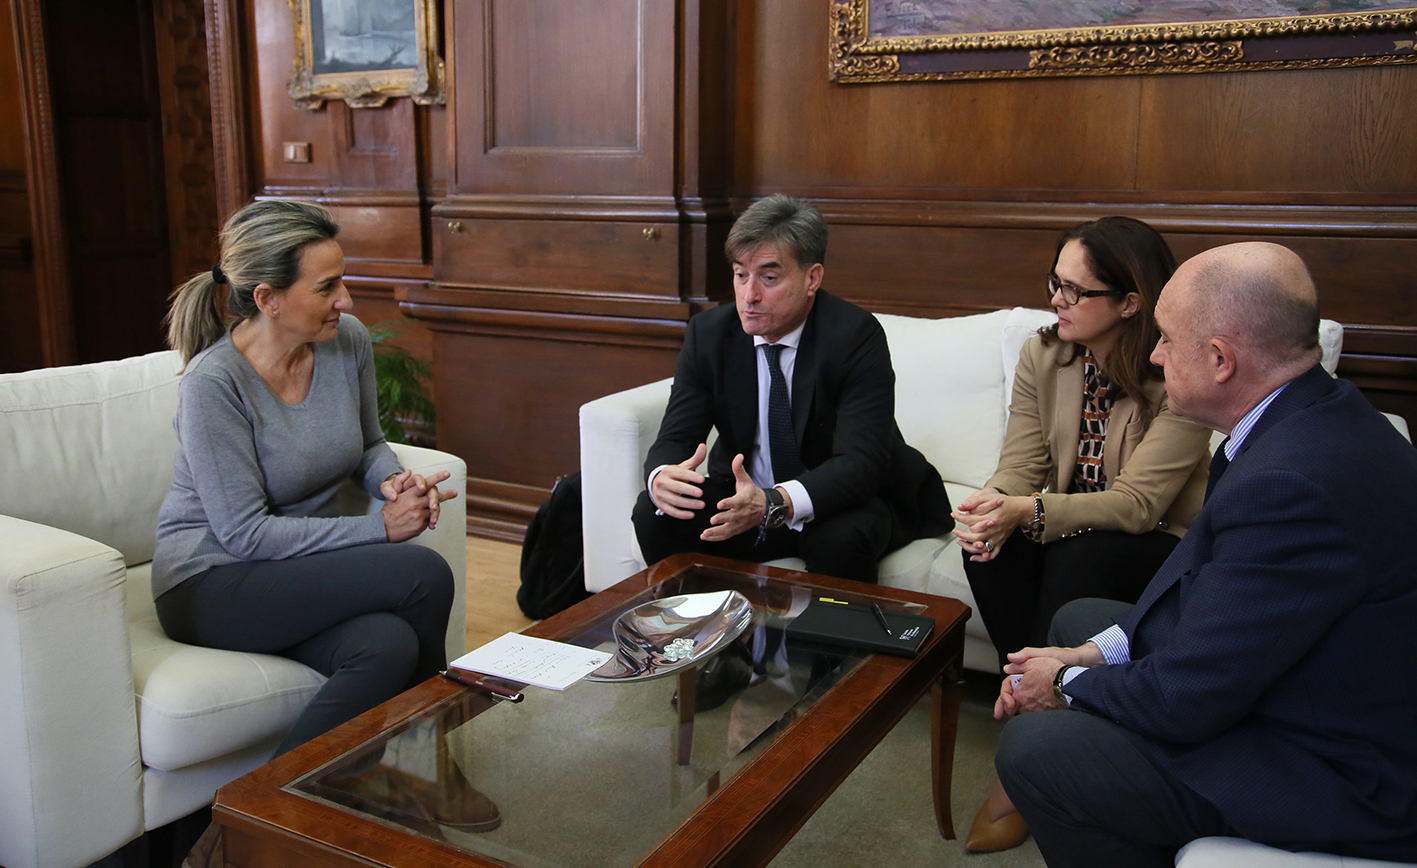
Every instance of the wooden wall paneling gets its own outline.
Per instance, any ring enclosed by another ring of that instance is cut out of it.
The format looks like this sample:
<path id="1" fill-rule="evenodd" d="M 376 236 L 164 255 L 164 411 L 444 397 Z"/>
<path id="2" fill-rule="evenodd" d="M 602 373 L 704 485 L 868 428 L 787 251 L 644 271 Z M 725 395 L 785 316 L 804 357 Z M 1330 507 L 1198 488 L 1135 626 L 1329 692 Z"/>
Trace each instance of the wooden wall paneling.
<path id="1" fill-rule="evenodd" d="M 38 299 L 36 294 L 26 166 L 25 128 L 14 21 L 9 3 L 0 3 L 0 372 L 22 371 L 43 365 L 43 350 L 36 325 L 39 321 Z"/>
<path id="2" fill-rule="evenodd" d="M 520 289 L 535 291 L 560 290 L 574 294 L 595 293 L 611 296 L 645 296 L 663 298 L 671 292 L 676 303 L 679 266 L 678 226 L 674 224 L 599 220 L 468 219 L 446 214 L 446 222 L 438 227 L 435 237 L 438 253 L 437 279 L 443 284 Z"/>
<path id="3" fill-rule="evenodd" d="M 648 323 L 642 320 L 459 307 L 441 312 L 415 308 L 414 315 L 430 320 L 435 333 L 435 374 L 439 446 L 468 461 L 469 532 L 519 543 L 535 507 L 547 498 L 555 478 L 579 468 L 578 411 L 582 403 L 632 384 L 650 382 L 671 375 L 682 335 L 681 323 Z"/>
<path id="4" fill-rule="evenodd" d="M 216 260 L 218 223 L 217 172 L 214 156 L 204 0 L 157 0 L 153 3 L 163 124 L 162 129 L 173 282 L 178 284 L 189 276 L 210 268 Z"/>
<path id="5" fill-rule="evenodd" d="M 255 64 L 248 47 L 249 20 L 247 16 L 249 5 L 238 0 L 204 0 L 206 39 L 211 113 L 213 162 L 216 170 L 216 192 L 219 222 L 223 222 L 248 202 L 255 190 L 255 147 L 252 138 L 259 126 L 250 115 L 258 103 L 248 95 L 259 92 Z"/>
<path id="6" fill-rule="evenodd" d="M 34 266 L 33 277 L 43 364 L 48 365 L 73 364 L 77 359 L 72 307 L 68 236 L 60 206 L 62 200 L 45 23 L 40 0 L 11 0 L 20 87 L 23 107 L 26 164 L 25 168 L 33 246 Z"/>
<path id="7" fill-rule="evenodd" d="M 51 0 L 46 6 L 55 138 L 70 256 L 72 312 L 78 361 L 85 362 L 122 358 L 164 349 L 162 321 L 172 283 L 161 114 L 152 5 L 144 0 Z"/>
<path id="8" fill-rule="evenodd" d="M 401 191 L 416 193 L 418 189 L 418 165 L 417 129 L 414 120 L 414 106 L 411 98 L 392 99 L 381 108 L 353 109 L 341 100 L 327 103 L 328 120 L 335 150 L 331 162 L 331 186 L 349 189 Z"/>
<path id="9" fill-rule="evenodd" d="M 680 296 L 697 307 L 732 297 L 731 270 L 723 255 L 723 246 L 734 217 L 729 200 L 734 175 L 733 118 L 736 43 L 731 37 L 733 10 L 731 0 L 683 0 L 679 13 L 680 24 L 677 40 L 678 67 L 677 198 L 680 211 Z"/>
<path id="10" fill-rule="evenodd" d="M 615 0 L 594 4 L 485 0 L 445 6 L 449 37 L 448 196 L 432 210 L 434 283 L 410 288 L 402 308 L 434 330 L 440 444 L 469 460 L 469 527 L 475 532 L 517 540 L 556 477 L 578 467 L 578 406 L 598 396 L 670 375 L 694 295 L 701 301 L 726 283 L 726 268 L 709 276 L 704 246 L 721 241 L 729 214 L 722 154 L 728 143 L 721 85 L 700 108 L 678 104 L 699 86 L 701 74 L 720 83 L 726 74 L 724 0 Z"/>
<path id="11" fill-rule="evenodd" d="M 44 358 L 40 332 L 34 325 L 40 321 L 30 225 L 30 211 L 21 153 L 20 168 L 0 168 L 0 374 L 28 370 L 44 365 Z M 0 40 L 8 35 L 0 31 Z"/>
<path id="12" fill-rule="evenodd" d="M 462 4 L 452 22 L 457 64 L 454 194 L 629 196 L 672 194 L 674 178 L 675 4 L 652 0 L 607 0 L 594 4 L 571 4 L 547 0 L 478 0 Z"/>
<path id="13" fill-rule="evenodd" d="M 24 122 L 19 63 L 16 51 L 16 30 L 10 2 L 0 3 L 0 120 L 4 121 L 0 126 L 0 171 L 23 175 L 25 164 L 25 145 Z"/>
<path id="14" fill-rule="evenodd" d="M 252 65 L 256 85 L 253 91 L 257 105 L 252 114 L 257 123 L 259 155 L 256 189 L 263 195 L 284 195 L 316 198 L 340 186 L 340 161 L 343 157 L 342 149 L 336 144 L 335 102 L 328 102 L 314 110 L 296 106 L 286 90 L 291 75 L 294 46 L 293 19 L 290 4 L 284 0 L 255 0 L 248 4 L 250 17 L 249 24 L 252 42 L 257 46 Z M 284 162 L 283 147 L 286 142 L 309 143 L 309 163 Z M 372 144 L 387 137 L 381 131 Z M 352 166 L 349 173 L 358 174 Z M 356 182 L 352 186 L 368 186 Z"/>
<path id="15" fill-rule="evenodd" d="M 1143 115 L 1135 133 L 1142 163 L 1137 188 L 1200 201 L 1207 194 L 1219 194 L 1225 202 L 1243 202 L 1274 193 L 1290 204 L 1330 201 L 1335 193 L 1351 204 L 1404 202 L 1411 205 L 1417 192 L 1417 125 L 1402 122 L 1404 111 L 1417 97 L 1417 77 L 1412 69 L 1368 67 L 1332 70 L 1305 70 L 1251 74 L 1146 76 Z"/>

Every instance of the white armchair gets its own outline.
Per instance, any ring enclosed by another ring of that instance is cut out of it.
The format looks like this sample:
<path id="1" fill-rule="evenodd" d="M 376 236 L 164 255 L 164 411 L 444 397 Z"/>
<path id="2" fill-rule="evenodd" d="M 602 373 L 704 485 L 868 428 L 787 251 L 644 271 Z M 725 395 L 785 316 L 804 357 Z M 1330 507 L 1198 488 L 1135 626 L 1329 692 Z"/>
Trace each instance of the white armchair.
<path id="1" fill-rule="evenodd" d="M 109 854 L 140 835 L 210 803 L 217 788 L 263 763 L 324 679 L 312 670 L 285 658 L 186 646 L 168 639 L 158 624 L 150 588 L 150 568 L 159 507 L 172 481 L 176 438 L 172 425 L 181 366 L 177 353 L 165 352 L 126 360 L 0 376 L 0 863 L 11 868 L 78 868 Z M 414 540 L 443 554 L 457 578 L 465 575 L 465 463 L 437 450 L 394 446 L 403 465 L 425 475 L 447 469 L 458 495 L 445 503 L 439 528 Z M 458 581 L 447 643 L 450 659 L 465 651 L 465 582 Z M 380 505 L 351 485 L 350 508 L 373 510 Z"/>

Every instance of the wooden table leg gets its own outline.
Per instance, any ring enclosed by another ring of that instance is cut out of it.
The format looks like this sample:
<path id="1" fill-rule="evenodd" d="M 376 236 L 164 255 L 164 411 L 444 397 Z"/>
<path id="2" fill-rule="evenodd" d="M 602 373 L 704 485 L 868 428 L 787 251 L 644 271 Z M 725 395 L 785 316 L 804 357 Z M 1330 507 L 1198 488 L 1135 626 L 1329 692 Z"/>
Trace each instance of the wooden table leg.
<path id="1" fill-rule="evenodd" d="M 686 766 L 691 762 L 698 673 L 700 667 L 696 665 L 680 671 L 678 678 L 678 743 L 677 760 L 679 765 Z"/>
<path id="2" fill-rule="evenodd" d="M 942 838 L 953 840 L 955 836 L 952 819 L 951 800 L 952 774 L 960 703 L 962 692 L 961 673 L 957 665 L 950 667 L 931 689 L 932 719 L 932 782 L 937 822 Z"/>

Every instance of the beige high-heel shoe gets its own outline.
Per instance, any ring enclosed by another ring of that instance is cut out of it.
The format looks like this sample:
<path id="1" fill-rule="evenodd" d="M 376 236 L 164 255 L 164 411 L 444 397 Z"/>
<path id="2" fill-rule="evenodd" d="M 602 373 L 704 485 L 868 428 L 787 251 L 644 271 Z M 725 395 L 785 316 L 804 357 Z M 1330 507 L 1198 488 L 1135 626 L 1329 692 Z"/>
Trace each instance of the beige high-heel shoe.
<path id="1" fill-rule="evenodd" d="M 1011 849 L 1021 845 L 1028 837 L 1030 832 L 1027 823 L 1015 809 L 1001 785 L 997 783 L 976 815 L 965 843 L 965 851 L 974 853 L 995 852 Z"/>

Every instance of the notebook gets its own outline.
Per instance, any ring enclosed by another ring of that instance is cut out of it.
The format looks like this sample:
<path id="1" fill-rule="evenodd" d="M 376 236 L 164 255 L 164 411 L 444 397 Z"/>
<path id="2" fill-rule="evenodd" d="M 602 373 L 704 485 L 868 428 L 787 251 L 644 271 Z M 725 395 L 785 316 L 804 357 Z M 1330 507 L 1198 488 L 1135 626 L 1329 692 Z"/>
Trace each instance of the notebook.
<path id="1" fill-rule="evenodd" d="M 934 628 L 934 620 L 926 616 L 901 613 L 883 609 L 883 615 L 894 636 L 888 635 L 871 606 L 837 601 L 825 597 L 814 600 L 786 629 L 788 637 L 820 644 L 850 647 L 905 656 L 915 656 Z"/>

